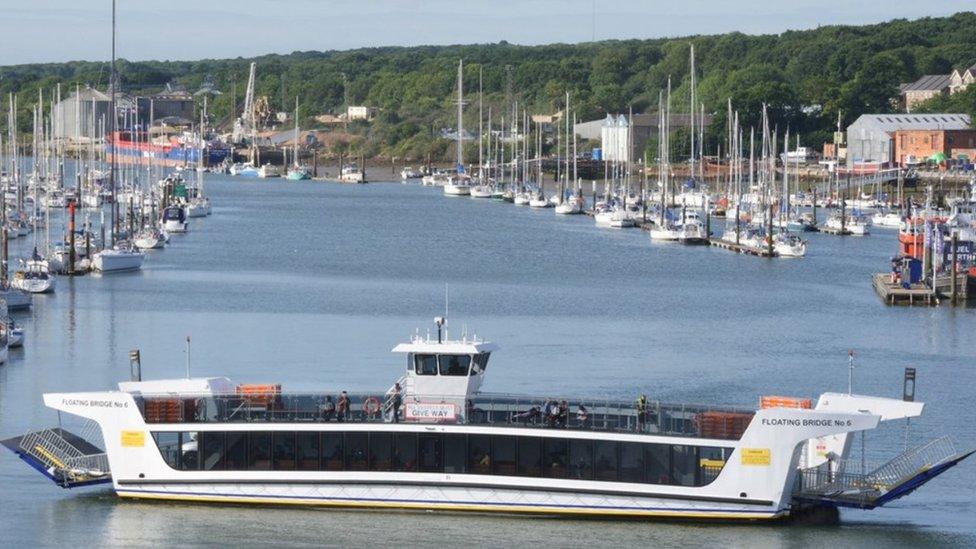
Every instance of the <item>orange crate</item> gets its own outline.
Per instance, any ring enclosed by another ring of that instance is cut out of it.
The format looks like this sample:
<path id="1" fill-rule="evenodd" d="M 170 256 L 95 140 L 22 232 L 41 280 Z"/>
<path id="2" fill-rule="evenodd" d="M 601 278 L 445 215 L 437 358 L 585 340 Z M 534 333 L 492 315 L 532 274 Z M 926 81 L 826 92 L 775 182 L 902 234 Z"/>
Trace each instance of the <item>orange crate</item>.
<path id="1" fill-rule="evenodd" d="M 703 412 L 695 415 L 695 423 L 698 429 L 699 436 L 706 438 L 731 439 L 739 439 L 745 431 L 753 418 L 753 414 L 733 412 Z"/>
<path id="2" fill-rule="evenodd" d="M 249 405 L 264 406 L 270 406 L 281 392 L 281 384 L 242 384 L 237 386 L 237 394 L 243 398 Z"/>

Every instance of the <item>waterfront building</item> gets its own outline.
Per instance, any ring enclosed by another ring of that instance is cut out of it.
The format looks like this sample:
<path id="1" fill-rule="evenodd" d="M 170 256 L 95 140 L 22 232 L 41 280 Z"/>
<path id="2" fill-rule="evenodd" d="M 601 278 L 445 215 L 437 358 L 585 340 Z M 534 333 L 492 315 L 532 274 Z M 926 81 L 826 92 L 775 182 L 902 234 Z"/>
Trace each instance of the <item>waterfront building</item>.
<path id="1" fill-rule="evenodd" d="M 847 166 L 852 167 L 856 164 L 875 162 L 885 165 L 895 162 L 894 133 L 898 131 L 913 130 L 931 131 L 954 130 L 966 130 L 970 128 L 971 121 L 969 116 L 964 114 L 939 113 L 927 114 L 863 114 L 846 128 L 847 140 Z"/>

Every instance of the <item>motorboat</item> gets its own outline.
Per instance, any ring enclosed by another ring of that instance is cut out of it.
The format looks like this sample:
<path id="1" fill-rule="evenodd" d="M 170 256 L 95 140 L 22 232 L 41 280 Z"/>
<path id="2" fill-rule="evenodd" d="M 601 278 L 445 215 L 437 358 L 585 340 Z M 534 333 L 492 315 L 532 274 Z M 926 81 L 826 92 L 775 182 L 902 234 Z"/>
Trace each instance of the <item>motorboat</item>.
<path id="1" fill-rule="evenodd" d="M 161 219 L 161 228 L 168 233 L 184 233 L 188 231 L 188 223 L 184 207 L 174 204 L 166 207 L 163 211 Z"/>
<path id="2" fill-rule="evenodd" d="M 0 284 L 0 298 L 4 299 L 8 311 L 22 311 L 27 310 L 31 307 L 32 301 L 31 295 L 28 293 L 13 287 L 8 284 L 6 285 Z"/>
<path id="3" fill-rule="evenodd" d="M 260 178 L 277 178 L 281 176 L 280 169 L 276 166 L 270 163 L 266 163 L 259 168 L 257 175 Z"/>
<path id="4" fill-rule="evenodd" d="M 790 258 L 797 258 L 805 256 L 807 243 L 798 236 L 789 232 L 778 232 L 773 239 L 773 247 L 774 253 L 781 257 Z"/>
<path id="5" fill-rule="evenodd" d="M 787 223 L 785 228 L 791 232 L 809 232 L 816 231 L 817 224 L 812 212 L 804 212 L 799 215 L 790 218 Z"/>
<path id="6" fill-rule="evenodd" d="M 205 217 L 211 214 L 211 207 L 209 198 L 204 196 L 196 196 L 196 197 L 189 199 L 185 204 L 186 217 L 190 218 L 199 217 Z"/>
<path id="7" fill-rule="evenodd" d="M 161 230 L 154 228 L 146 228 L 134 234 L 133 244 L 138 250 L 161 249 L 166 245 L 166 234 Z"/>
<path id="8" fill-rule="evenodd" d="M 6 321 L 8 336 L 8 348 L 22 348 L 25 340 L 25 334 L 23 328 L 17 324 L 13 319 L 8 317 Z"/>
<path id="9" fill-rule="evenodd" d="M 886 228 L 891 228 L 898 229 L 901 225 L 903 221 L 903 216 L 901 213 L 889 211 L 886 212 L 882 211 L 877 211 L 871 218 L 871 225 Z"/>
<path id="10" fill-rule="evenodd" d="M 449 177 L 447 182 L 443 187 L 443 192 L 445 196 L 470 196 L 472 187 L 471 182 L 471 178 L 462 173 Z"/>
<path id="11" fill-rule="evenodd" d="M 416 170 L 412 167 L 407 166 L 403 168 L 400 173 L 401 180 L 406 181 L 416 179 L 420 179 L 424 176 L 420 171 Z"/>
<path id="12" fill-rule="evenodd" d="M 874 509 L 910 494 L 974 453 L 957 449 L 949 437 L 914 434 L 916 444 L 892 452 L 877 467 L 849 468 L 856 447 L 879 437 L 870 434 L 887 422 L 893 428 L 939 404 L 842 392 L 825 392 L 814 398 L 756 395 L 754 406 L 707 405 L 597 397 L 549 398 L 539 395 L 483 392 L 489 360 L 500 351 L 496 344 L 466 335 L 448 338 L 444 318 L 437 318 L 438 337 L 417 335 L 395 347 L 390 387 L 350 393 L 330 387 L 295 392 L 279 383 L 257 384 L 216 376 L 122 381 L 112 390 L 43 394 L 43 403 L 52 410 L 51 428 L 35 430 L 1 441 L 21 460 L 63 489 L 107 484 L 123 499 L 184 501 L 199 504 L 289 505 L 512 514 L 620 519 L 679 519 L 752 523 L 792 518 L 801 523 L 839 521 L 839 508 Z"/>
<path id="13" fill-rule="evenodd" d="M 677 229 L 678 233 L 678 241 L 684 244 L 694 245 L 697 244 L 708 244 L 709 238 L 705 225 L 698 216 L 689 216 L 684 221 Z"/>
<path id="14" fill-rule="evenodd" d="M 365 170 L 360 168 L 357 164 L 349 164 L 342 167 L 339 177 L 339 181 L 345 183 L 365 183 Z"/>
<path id="15" fill-rule="evenodd" d="M 549 200 L 548 200 L 541 190 L 533 194 L 528 204 L 530 208 L 538 209 L 545 208 L 553 207 L 555 205 Z"/>
<path id="16" fill-rule="evenodd" d="M 852 235 L 859 236 L 869 235 L 871 220 L 863 215 L 855 214 L 850 214 L 844 215 L 840 212 L 835 212 L 827 219 L 826 224 L 827 228 L 839 231 L 843 229 Z"/>

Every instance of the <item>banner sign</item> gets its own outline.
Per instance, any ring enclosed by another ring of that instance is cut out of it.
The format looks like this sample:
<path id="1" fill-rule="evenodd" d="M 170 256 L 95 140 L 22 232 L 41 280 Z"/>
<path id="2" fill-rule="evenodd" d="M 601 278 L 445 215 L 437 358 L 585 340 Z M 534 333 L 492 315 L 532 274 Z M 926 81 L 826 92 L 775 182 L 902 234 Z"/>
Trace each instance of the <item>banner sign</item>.
<path id="1" fill-rule="evenodd" d="M 404 419 L 416 421 L 443 421 L 448 422 L 457 420 L 457 407 L 453 404 L 443 403 L 405 402 Z"/>

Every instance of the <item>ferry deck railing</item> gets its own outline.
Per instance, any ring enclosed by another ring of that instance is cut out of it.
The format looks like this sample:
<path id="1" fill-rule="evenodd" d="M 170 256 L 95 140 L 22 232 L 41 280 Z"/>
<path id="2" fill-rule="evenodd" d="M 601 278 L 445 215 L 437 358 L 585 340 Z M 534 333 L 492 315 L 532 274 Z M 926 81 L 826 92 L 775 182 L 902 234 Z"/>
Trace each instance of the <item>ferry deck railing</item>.
<path id="1" fill-rule="evenodd" d="M 437 421 L 419 421 L 405 418 L 402 405 L 398 419 L 405 423 L 443 423 L 535 429 L 561 429 L 612 432 L 626 432 L 673 436 L 734 440 L 740 439 L 756 411 L 750 409 L 648 401 L 641 407 L 636 402 L 606 399 L 548 398 L 481 393 L 466 398 L 455 396 L 436 397 L 425 394 L 422 403 L 453 405 L 454 411 L 450 418 Z M 364 393 L 348 394 L 349 406 L 345 412 L 340 412 L 338 393 L 278 393 L 262 395 L 226 394 L 173 395 L 169 394 L 139 394 L 134 397 L 147 423 L 251 423 L 318 422 L 378 423 L 393 421 L 392 399 L 386 392 L 373 394 Z M 404 404 L 418 401 L 413 395 L 402 398 Z M 559 412 L 554 415 L 548 412 L 554 402 Z"/>

